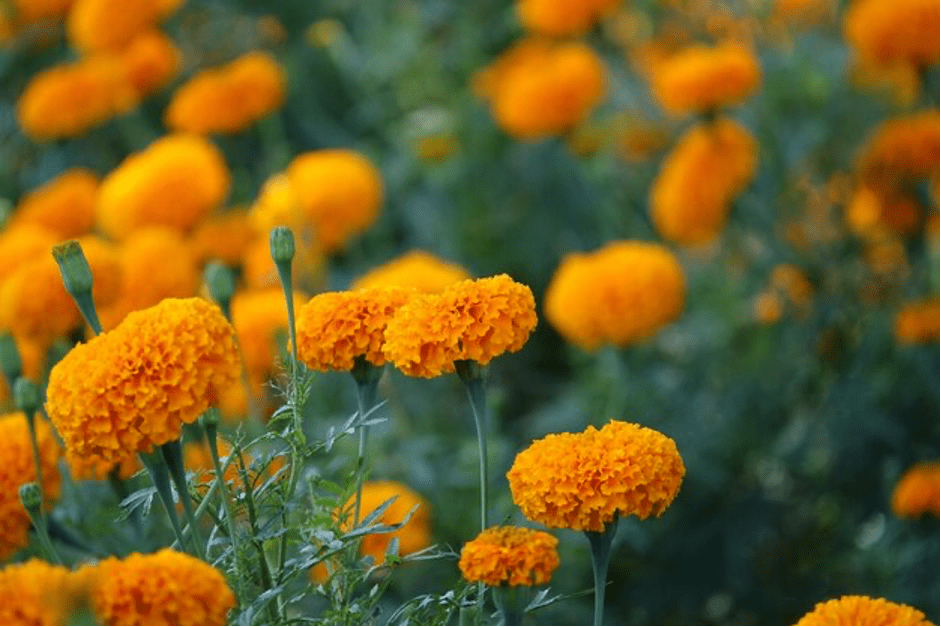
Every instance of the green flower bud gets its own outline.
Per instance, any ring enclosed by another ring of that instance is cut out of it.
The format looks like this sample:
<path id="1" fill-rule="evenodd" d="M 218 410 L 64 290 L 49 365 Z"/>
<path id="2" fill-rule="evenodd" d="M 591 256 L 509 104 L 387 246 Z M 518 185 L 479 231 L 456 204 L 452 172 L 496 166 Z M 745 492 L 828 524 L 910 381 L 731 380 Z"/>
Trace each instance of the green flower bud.
<path id="1" fill-rule="evenodd" d="M 22 363 L 16 343 L 13 337 L 10 333 L 2 333 L 0 336 L 0 370 L 6 378 L 8 384 L 12 385 L 22 373 Z"/>
<path id="2" fill-rule="evenodd" d="M 219 305 L 226 317 L 230 318 L 230 302 L 236 290 L 235 276 L 231 269 L 221 263 L 215 261 L 208 264 L 204 273 L 204 279 L 211 296 Z"/>
<path id="3" fill-rule="evenodd" d="M 16 407 L 28 417 L 33 416 L 40 407 L 41 402 L 39 390 L 35 383 L 25 378 L 21 378 L 17 379 L 13 388 L 13 395 Z"/>
<path id="4" fill-rule="evenodd" d="M 271 256 L 277 266 L 291 263 L 295 254 L 295 242 L 293 233 L 288 227 L 277 227 L 271 230 L 270 239 L 270 246 Z"/>
<path id="5" fill-rule="evenodd" d="M 80 244 L 77 240 L 70 240 L 53 248 L 52 253 L 60 269 L 66 289 L 73 297 L 77 294 L 87 293 L 91 292 L 93 284 L 93 278 L 91 270 Z"/>
<path id="6" fill-rule="evenodd" d="M 30 513 L 38 511 L 41 506 L 42 500 L 42 492 L 38 484 L 34 482 L 29 482 L 19 486 L 19 493 L 20 499 L 25 509 Z"/>

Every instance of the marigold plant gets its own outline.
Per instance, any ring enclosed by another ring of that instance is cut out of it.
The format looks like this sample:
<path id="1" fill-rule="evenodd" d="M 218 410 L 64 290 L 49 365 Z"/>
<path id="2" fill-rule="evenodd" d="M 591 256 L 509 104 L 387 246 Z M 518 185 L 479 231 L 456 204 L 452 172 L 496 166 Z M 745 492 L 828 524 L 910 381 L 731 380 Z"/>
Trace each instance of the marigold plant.
<path id="1" fill-rule="evenodd" d="M 899 480 L 892 493 L 891 502 L 892 509 L 896 516 L 903 518 L 918 518 L 925 514 L 932 514 L 939 518 L 941 484 L 939 480 L 939 462 L 916 464 L 907 470 Z"/>
<path id="2" fill-rule="evenodd" d="M 75 168 L 66 171 L 50 181 L 23 196 L 17 206 L 13 220 L 14 224 L 33 224 L 41 226 L 56 234 L 60 238 L 65 239 L 77 237 L 91 231 L 95 221 L 95 208 L 99 183 L 98 177 L 88 169 Z"/>
<path id="3" fill-rule="evenodd" d="M 614 10 L 620 4 L 620 0 L 517 0 L 516 7 L 520 21 L 527 30 L 537 34 L 559 37 L 582 34 L 590 29 L 606 14 Z"/>
<path id="4" fill-rule="evenodd" d="M 405 254 L 369 271 L 354 282 L 352 286 L 354 289 L 378 287 L 400 287 L 411 288 L 421 293 L 439 293 L 452 284 L 472 278 L 462 266 L 444 261 L 429 253 L 416 250 Z"/>
<path id="5" fill-rule="evenodd" d="M 231 302 L 231 317 L 250 382 L 254 387 L 258 387 L 276 370 L 279 336 L 282 342 L 288 336 L 288 314 L 283 292 L 277 288 L 237 292 Z M 294 297 L 295 311 L 302 311 L 304 296 L 295 292 Z"/>
<path id="6" fill-rule="evenodd" d="M 932 625 L 921 611 L 906 605 L 894 603 L 881 598 L 875 599 L 864 596 L 849 595 L 819 603 L 796 623 L 797 626 L 826 625 Z"/>
<path id="7" fill-rule="evenodd" d="M 858 0 L 850 4 L 844 18 L 844 32 L 848 41 L 865 60 L 882 65 L 904 63 L 923 67 L 938 64 L 939 56 L 939 20 L 941 16 L 938 0 L 896 0 L 889 3 L 878 0 Z"/>
<path id="8" fill-rule="evenodd" d="M 49 626 L 69 624 L 73 613 L 86 603 L 91 569 L 86 568 L 77 572 L 33 558 L 23 563 L 9 565 L 0 570 L 0 623 L 7 625 L 42 625 Z"/>
<path id="9" fill-rule="evenodd" d="M 69 40 L 73 47 L 84 53 L 119 50 L 127 46 L 140 34 L 151 29 L 171 14 L 182 4 L 184 0 L 76 0 L 68 16 L 67 28 Z"/>
<path id="10" fill-rule="evenodd" d="M 558 539 L 548 533 L 519 527 L 501 526 L 488 528 L 463 547 L 458 565 L 464 578 L 472 582 L 482 582 L 489 586 L 539 586 L 548 583 L 559 562 L 557 549 Z"/>

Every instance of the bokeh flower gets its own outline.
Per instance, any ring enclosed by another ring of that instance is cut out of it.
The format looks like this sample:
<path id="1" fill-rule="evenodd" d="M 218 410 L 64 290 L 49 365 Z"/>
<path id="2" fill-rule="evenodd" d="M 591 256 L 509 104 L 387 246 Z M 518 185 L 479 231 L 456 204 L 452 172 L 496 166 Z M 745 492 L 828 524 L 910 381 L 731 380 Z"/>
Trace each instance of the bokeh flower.
<path id="1" fill-rule="evenodd" d="M 360 547 L 360 555 L 371 556 L 376 564 L 382 563 L 389 544 L 393 538 L 397 538 L 399 543 L 399 555 L 404 556 L 425 549 L 431 545 L 431 511 L 429 503 L 419 494 L 404 484 L 394 481 L 368 481 L 363 483 L 360 511 L 364 518 L 390 498 L 396 499 L 374 523 L 389 525 L 402 523 L 408 514 L 415 508 L 407 522 L 400 529 L 388 533 L 370 534 L 363 537 Z M 352 513 L 341 522 L 341 528 L 348 531 L 353 528 Z M 351 512 L 355 497 L 351 497 L 343 507 L 344 511 Z"/>
<path id="2" fill-rule="evenodd" d="M 909 235 L 917 231 L 921 225 L 922 212 L 915 198 L 899 190 L 885 190 L 863 184 L 857 189 L 846 206 L 845 220 L 850 230 L 858 236 L 871 240 L 884 239 L 888 236 L 897 235 Z"/>
<path id="3" fill-rule="evenodd" d="M 939 64 L 939 22 L 941 18 L 938 0 L 896 0 L 889 2 L 878 0 L 857 0 L 849 5 L 844 18 L 844 32 L 848 41 L 866 61 L 882 65 L 891 65 L 901 63 L 924 67 Z"/>
<path id="4" fill-rule="evenodd" d="M 472 278 L 462 266 L 444 261 L 433 255 L 424 251 L 415 250 L 400 256 L 366 273 L 353 283 L 353 289 L 381 287 L 400 287 L 411 288 L 421 293 L 438 293 L 452 284 Z"/>
<path id="5" fill-rule="evenodd" d="M 18 204 L 13 219 L 13 224 L 33 224 L 44 227 L 63 239 L 74 238 L 92 231 L 95 219 L 95 207 L 99 182 L 98 177 L 90 171 L 82 168 L 73 168 L 61 174 L 50 181 L 24 195 Z"/>
<path id="6" fill-rule="evenodd" d="M 266 53 L 256 51 L 248 53 L 221 67 L 208 69 L 198 73 L 176 90 L 166 112 L 166 124 L 173 130 L 194 133 L 233 133 L 242 130 L 280 107 L 284 100 L 286 79 L 284 71 L 277 62 Z"/>
<path id="7" fill-rule="evenodd" d="M 932 514 L 937 518 L 941 509 L 941 495 L 941 482 L 939 482 L 939 462 L 916 464 L 907 470 L 899 480 L 892 493 L 891 504 L 893 512 L 900 518 L 918 518 L 925 514 Z"/>
<path id="8" fill-rule="evenodd" d="M 165 300 L 153 307 L 129 314 L 117 327 L 73 348 L 51 371 L 47 393 L 46 409 L 68 449 L 79 457 L 100 457 L 105 462 L 117 462 L 131 452 L 142 452 L 179 438 L 182 424 L 194 422 L 200 414 L 216 402 L 220 391 L 235 383 L 240 372 L 240 362 L 233 329 L 216 306 L 198 298 Z"/>
<path id="9" fill-rule="evenodd" d="M 136 229 L 149 225 L 164 226 L 185 232 L 191 229 L 223 201 L 229 189 L 230 175 L 222 154 L 211 142 L 199 136 L 176 134 L 158 139 L 141 152 L 131 155 L 106 177 L 101 186 L 97 210 L 97 218 L 102 229 L 115 239 L 123 239 Z"/>
<path id="10" fill-rule="evenodd" d="M 92 607 L 100 623 L 106 625 L 227 625 L 227 614 L 235 606 L 235 598 L 222 573 L 208 564 L 194 557 L 169 549 L 164 549 L 151 555 L 132 554 L 122 560 L 112 557 L 102 561 L 98 567 L 97 579 L 92 591 Z"/>
<path id="11" fill-rule="evenodd" d="M 72 46 L 83 53 L 120 50 L 132 42 L 138 35 L 151 29 L 171 14 L 182 4 L 184 0 L 75 0 L 68 17 L 67 27 L 69 40 Z"/>
<path id="12" fill-rule="evenodd" d="M 138 35 L 119 53 L 125 76 L 141 98 L 163 88 L 177 72 L 180 62 L 180 53 L 166 35 L 158 30 L 151 30 Z"/>
<path id="13" fill-rule="evenodd" d="M 620 4 L 620 0 L 517 0 L 516 6 L 520 21 L 525 29 L 536 34 L 558 37 L 577 35 L 587 32 L 606 14 L 611 12 Z"/>
<path id="14" fill-rule="evenodd" d="M 537 323 L 534 298 L 529 287 L 514 281 L 507 274 L 455 283 L 440 293 L 416 296 L 398 311 L 386 328 L 384 354 L 406 375 L 429 378 L 454 371 L 454 360 L 472 360 L 483 366 L 504 352 L 516 352 L 522 348 Z"/>
<path id="15" fill-rule="evenodd" d="M 231 211 L 202 220 L 190 235 L 189 244 L 195 258 L 201 265 L 213 260 L 217 260 L 229 266 L 238 266 L 250 245 L 259 237 L 245 212 Z"/>
<path id="16" fill-rule="evenodd" d="M 464 578 L 472 582 L 482 582 L 489 586 L 539 586 L 548 583 L 559 562 L 557 538 L 548 533 L 520 527 L 499 526 L 485 529 L 473 540 L 466 543 L 463 547 L 458 565 Z"/>
<path id="17" fill-rule="evenodd" d="M 875 599 L 864 596 L 848 595 L 828 601 L 817 603 L 814 609 L 803 616 L 796 624 L 797 626 L 828 625 L 933 625 L 926 618 L 924 613 L 910 606 L 890 602 L 881 598 Z"/>
<path id="18" fill-rule="evenodd" d="M 257 389 L 276 369 L 279 344 L 283 347 L 288 334 L 288 317 L 284 294 L 280 288 L 268 288 L 259 290 L 241 291 L 236 293 L 231 302 L 231 317 L 250 383 Z M 304 296 L 295 291 L 294 296 L 295 311 L 302 311 Z"/>
<path id="19" fill-rule="evenodd" d="M 888 181 L 912 179 L 923 179 L 937 175 L 939 166 L 939 152 L 941 152 L 941 124 L 938 110 L 934 109 L 884 121 L 877 126 L 868 140 L 860 158 L 860 166 L 864 179 L 872 183 L 884 184 Z"/>
<path id="20" fill-rule="evenodd" d="M 696 245 L 706 243 L 717 237 L 725 223 L 732 201 L 754 177 L 757 163 L 757 142 L 745 128 L 730 120 L 720 119 L 712 123 L 694 126 L 680 140 L 665 160 L 650 190 L 650 213 L 655 228 L 662 237 L 682 245 Z"/>
<path id="21" fill-rule="evenodd" d="M 685 467 L 673 440 L 657 431 L 634 424 L 612 420 L 600 430 L 590 426 L 582 433 L 551 434 L 534 442 L 517 456 L 507 475 L 514 502 L 527 518 L 553 528 L 601 532 L 615 517 L 634 515 L 641 519 L 662 514 L 675 498 L 685 473 Z"/>
<path id="22" fill-rule="evenodd" d="M 938 297 L 934 297 L 905 304 L 897 313 L 895 319 L 895 335 L 898 342 L 902 344 L 913 344 L 937 342 L 941 333 L 941 321 L 941 310 Z"/>
<path id="23" fill-rule="evenodd" d="M 685 280 L 678 259 L 666 248 L 658 244 L 636 241 L 617 241 L 591 253 L 571 253 L 565 256 L 556 271 L 545 294 L 544 309 L 546 317 L 556 330 L 569 341 L 590 352 L 607 343 L 623 347 L 644 340 L 675 319 L 682 312 L 685 296 Z"/>
<path id="24" fill-rule="evenodd" d="M 28 534 L 31 524 L 30 519 L 20 500 L 19 489 L 22 484 L 37 481 L 36 470 L 29 431 L 25 415 L 18 412 L 0 416 L 0 458 L 4 459 L 0 467 L 0 561 L 5 561 L 18 550 L 27 546 L 29 541 Z M 61 455 L 61 451 L 47 423 L 37 416 L 35 423 L 45 501 L 51 502 L 57 499 L 60 493 L 61 479 L 58 469 L 58 461 Z"/>
<path id="25" fill-rule="evenodd" d="M 87 567 L 74 572 L 60 565 L 53 565 L 34 558 L 23 563 L 6 565 L 0 572 L 0 623 L 7 625 L 40 625 L 49 626 L 70 624 L 72 613 L 86 603 L 91 569 Z"/>
<path id="26" fill-rule="evenodd" d="M 26 222 L 12 225 L 0 232 L 0 282 L 12 274 L 20 267 L 41 256 L 49 255 L 53 246 L 60 241 L 60 235 L 46 227 Z"/>

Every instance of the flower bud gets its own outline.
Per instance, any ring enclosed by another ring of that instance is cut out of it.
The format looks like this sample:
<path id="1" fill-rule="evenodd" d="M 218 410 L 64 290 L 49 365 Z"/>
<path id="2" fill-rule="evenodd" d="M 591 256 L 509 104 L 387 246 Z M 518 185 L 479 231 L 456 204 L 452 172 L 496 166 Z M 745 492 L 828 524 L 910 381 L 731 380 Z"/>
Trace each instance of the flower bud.
<path id="1" fill-rule="evenodd" d="M 33 416 L 39 408 L 41 404 L 39 390 L 35 383 L 25 378 L 21 377 L 17 379 L 13 388 L 13 395 L 16 407 L 21 411 L 29 418 Z"/>
<path id="2" fill-rule="evenodd" d="M 293 259 L 295 252 L 295 242 L 293 233 L 288 227 L 277 227 L 271 230 L 270 239 L 270 246 L 271 256 L 276 265 L 290 264 Z"/>
<path id="3" fill-rule="evenodd" d="M 30 513 L 38 511 L 42 502 L 42 493 L 38 484 L 34 482 L 29 482 L 19 486 L 19 493 L 20 499 L 25 509 Z"/>
<path id="4" fill-rule="evenodd" d="M 22 373 L 22 363 L 16 343 L 13 337 L 10 333 L 5 332 L 0 335 L 0 368 L 8 383 L 12 388 L 12 385 Z"/>
<path id="5" fill-rule="evenodd" d="M 67 291 L 72 295 L 92 292 L 93 278 L 90 267 L 80 244 L 77 240 L 70 240 L 53 248 L 52 253 L 59 267 Z"/>
<path id="6" fill-rule="evenodd" d="M 210 294 L 219 305 L 226 317 L 230 319 L 230 305 L 231 299 L 236 289 L 234 274 L 230 268 L 218 262 L 212 262 L 207 265 L 204 274 L 204 278 Z"/>

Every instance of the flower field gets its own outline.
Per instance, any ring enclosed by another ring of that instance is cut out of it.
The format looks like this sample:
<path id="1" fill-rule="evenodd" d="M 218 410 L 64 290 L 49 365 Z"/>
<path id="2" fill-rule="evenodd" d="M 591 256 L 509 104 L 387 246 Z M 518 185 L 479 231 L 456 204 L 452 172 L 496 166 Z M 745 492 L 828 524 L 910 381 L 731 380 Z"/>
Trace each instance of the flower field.
<path id="1" fill-rule="evenodd" d="M 939 245 L 939 0 L 322 0 L 7 0 L 0 2 L 0 594 L 0 623 L 13 625 L 458 624 L 922 625 L 939 622 Z"/>

